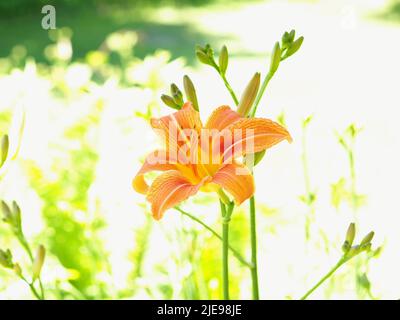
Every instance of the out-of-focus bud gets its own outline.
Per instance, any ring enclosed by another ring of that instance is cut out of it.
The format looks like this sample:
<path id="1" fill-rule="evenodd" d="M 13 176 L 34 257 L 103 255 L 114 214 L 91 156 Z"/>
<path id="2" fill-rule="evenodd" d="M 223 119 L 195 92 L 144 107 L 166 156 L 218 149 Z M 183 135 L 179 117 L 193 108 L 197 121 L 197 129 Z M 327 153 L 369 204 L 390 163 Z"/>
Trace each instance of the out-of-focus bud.
<path id="1" fill-rule="evenodd" d="M 294 39 L 294 34 L 292 37 L 292 31 L 295 31 L 293 30 L 289 33 L 290 32 L 285 32 L 282 37 L 282 50 L 283 50 L 289 47 L 293 41 Z"/>
<path id="2" fill-rule="evenodd" d="M 12 254 L 10 250 L 8 249 L 5 251 L 1 249 L 0 250 L 0 265 L 6 268 L 10 268 L 10 269 L 14 267 L 14 265 L 12 259 Z"/>
<path id="3" fill-rule="evenodd" d="M 3 216 L 3 221 L 9 224 L 13 224 L 13 215 L 9 207 L 5 201 L 1 201 L 1 209 Z"/>
<path id="4" fill-rule="evenodd" d="M 13 269 L 16 275 L 20 277 L 22 276 L 22 270 L 19 264 L 17 263 L 15 263 L 13 267 Z"/>
<path id="5" fill-rule="evenodd" d="M 349 252 L 353 243 L 355 236 L 355 224 L 353 223 L 351 223 L 348 228 L 346 235 L 346 238 L 342 246 L 342 251 L 345 253 Z"/>
<path id="6" fill-rule="evenodd" d="M 183 79 L 184 89 L 186 94 L 187 100 L 191 102 L 193 106 L 193 108 L 197 111 L 199 111 L 199 109 L 197 97 L 194 85 L 190 78 L 186 75 L 185 75 Z"/>
<path id="7" fill-rule="evenodd" d="M 346 239 L 345 240 L 349 243 L 350 247 L 353 243 L 355 236 L 356 229 L 355 228 L 355 223 L 350 223 L 350 224 L 347 231 L 346 235 Z"/>
<path id="8" fill-rule="evenodd" d="M 170 88 L 173 100 L 174 100 L 175 104 L 179 105 L 180 107 L 183 106 L 184 102 L 183 99 L 183 95 L 179 88 L 178 88 L 176 84 L 172 83 Z"/>
<path id="9" fill-rule="evenodd" d="M 33 264 L 32 269 L 32 279 L 34 280 L 38 278 L 40 276 L 41 270 L 43 266 L 45 258 L 45 249 L 43 245 L 40 245 L 38 248 Z"/>
<path id="10" fill-rule="evenodd" d="M 174 109 L 180 110 L 180 106 L 177 104 L 175 102 L 173 98 L 167 95 L 163 94 L 162 96 L 161 94 L 161 99 L 165 105 Z"/>
<path id="11" fill-rule="evenodd" d="M 21 228 L 21 210 L 17 203 L 14 201 L 13 200 L 11 210 L 15 224 L 15 225 L 17 228 Z"/>
<path id="12" fill-rule="evenodd" d="M 293 42 L 295 37 L 295 31 L 296 30 L 292 29 L 289 34 L 289 42 Z"/>
<path id="13" fill-rule="evenodd" d="M 227 47 L 224 45 L 223 45 L 220 52 L 219 57 L 219 68 L 221 73 L 224 74 L 225 74 L 228 66 L 228 62 L 229 58 Z"/>
<path id="14" fill-rule="evenodd" d="M 255 73 L 255 74 L 250 81 L 242 95 L 237 108 L 237 112 L 241 115 L 245 117 L 247 116 L 247 115 L 250 111 L 258 92 L 260 84 L 260 73 Z"/>
<path id="15" fill-rule="evenodd" d="M 271 63 L 269 72 L 271 73 L 275 73 L 279 66 L 281 59 L 281 50 L 279 42 L 276 42 L 271 55 Z"/>
<path id="16" fill-rule="evenodd" d="M 3 136 L 1 140 L 1 152 L 0 163 L 0 167 L 3 165 L 7 158 L 9 150 L 9 138 L 7 134 Z"/>
<path id="17" fill-rule="evenodd" d="M 289 57 L 295 53 L 299 50 L 303 42 L 304 38 L 302 35 L 301 37 L 300 37 L 290 45 L 285 54 L 284 57 L 285 58 Z"/>
<path id="18" fill-rule="evenodd" d="M 370 243 L 374 236 L 374 232 L 372 231 L 368 233 L 362 240 L 360 244 L 360 246 L 365 246 L 369 244 L 370 244 Z"/>

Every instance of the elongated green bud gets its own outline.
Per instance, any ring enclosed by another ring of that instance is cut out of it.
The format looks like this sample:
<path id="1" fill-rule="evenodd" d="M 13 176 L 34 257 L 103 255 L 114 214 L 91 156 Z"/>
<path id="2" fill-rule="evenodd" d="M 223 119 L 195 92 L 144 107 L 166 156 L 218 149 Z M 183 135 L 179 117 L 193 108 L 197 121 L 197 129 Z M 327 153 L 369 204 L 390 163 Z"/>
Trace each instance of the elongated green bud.
<path id="1" fill-rule="evenodd" d="M 237 108 L 237 112 L 243 116 L 245 117 L 250 111 L 258 92 L 260 84 L 260 73 L 255 73 L 255 74 L 250 81 L 247 86 L 242 95 Z"/>
<path id="2" fill-rule="evenodd" d="M 297 39 L 297 40 L 293 42 L 287 50 L 284 57 L 285 58 L 289 57 L 295 53 L 299 50 L 303 42 L 304 38 L 303 36 L 302 36 Z"/>
<path id="3" fill-rule="evenodd" d="M 350 247 L 353 243 L 355 236 L 356 229 L 355 228 L 355 223 L 350 223 L 350 224 L 347 231 L 346 236 L 346 240 L 350 245 Z"/>
<path id="4" fill-rule="evenodd" d="M 7 223 L 13 224 L 13 216 L 9 207 L 5 201 L 1 201 L 1 209 L 3 216 L 3 220 Z"/>
<path id="5" fill-rule="evenodd" d="M 181 107 L 177 104 L 175 102 L 173 98 L 167 95 L 163 94 L 161 97 L 161 101 L 162 100 L 164 104 L 171 108 L 179 110 L 180 108 Z"/>
<path id="6" fill-rule="evenodd" d="M 369 244 L 370 244 L 370 243 L 374 236 L 374 232 L 372 231 L 368 233 L 362 240 L 360 244 L 360 246 L 365 246 Z"/>
<path id="7" fill-rule="evenodd" d="M 0 167 L 3 165 L 7 158 L 9 150 L 9 138 L 7 134 L 3 136 L 1 142 L 1 152 L 0 163 Z"/>
<path id="8" fill-rule="evenodd" d="M 186 75 L 185 75 L 183 79 L 184 89 L 186 94 L 187 100 L 191 102 L 195 110 L 199 111 L 199 109 L 197 97 L 194 85 L 190 78 Z"/>
<path id="9" fill-rule="evenodd" d="M 292 42 L 294 41 L 295 35 L 295 31 L 296 30 L 292 29 L 289 34 L 289 41 Z"/>
<path id="10" fill-rule="evenodd" d="M 173 100 L 174 100 L 175 104 L 180 105 L 178 106 L 182 107 L 184 103 L 183 99 L 183 95 L 179 88 L 178 88 L 176 84 L 172 83 L 170 88 Z"/>
<path id="11" fill-rule="evenodd" d="M 221 73 L 225 75 L 228 65 L 228 63 L 229 57 L 227 47 L 224 45 L 223 45 L 220 52 L 219 59 L 219 68 Z"/>
<path id="12" fill-rule="evenodd" d="M 21 210 L 17 203 L 14 201 L 13 200 L 11 210 L 15 224 L 15 228 L 16 226 L 18 230 L 19 229 L 21 228 Z"/>
<path id="13" fill-rule="evenodd" d="M 43 245 L 40 245 L 38 248 L 33 264 L 32 269 L 32 276 L 33 280 L 37 279 L 40 276 L 41 270 L 43 266 L 45 258 L 45 249 Z"/>
<path id="14" fill-rule="evenodd" d="M 281 59 L 281 50 L 279 42 L 276 42 L 271 55 L 271 63 L 269 72 L 271 73 L 275 73 L 279 66 Z"/>

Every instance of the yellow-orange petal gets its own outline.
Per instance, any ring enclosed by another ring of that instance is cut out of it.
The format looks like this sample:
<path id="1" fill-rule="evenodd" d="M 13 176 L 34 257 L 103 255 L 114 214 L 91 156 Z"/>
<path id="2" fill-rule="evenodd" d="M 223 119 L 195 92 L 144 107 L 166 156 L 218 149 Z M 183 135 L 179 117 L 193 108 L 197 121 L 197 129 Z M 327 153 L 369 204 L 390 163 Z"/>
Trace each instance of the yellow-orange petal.
<path id="1" fill-rule="evenodd" d="M 176 160 L 173 158 L 166 152 L 162 150 L 156 150 L 147 156 L 141 168 L 136 175 L 132 181 L 132 185 L 135 191 L 139 193 L 146 194 L 149 188 L 149 187 L 145 180 L 144 175 L 149 172 L 154 171 L 165 171 L 172 170 L 176 169 Z"/>
<path id="2" fill-rule="evenodd" d="M 267 149 L 284 140 L 291 142 L 292 139 L 288 131 L 281 125 L 269 119 L 257 118 L 242 118 L 226 128 L 226 129 L 232 138 L 230 143 L 223 146 L 223 161 L 224 161 L 241 156 L 247 153 L 256 153 Z"/>
<path id="3" fill-rule="evenodd" d="M 232 110 L 229 106 L 225 105 L 223 105 L 214 110 L 210 116 L 209 117 L 205 126 L 205 128 L 210 129 L 215 129 L 222 130 L 224 129 L 238 120 L 242 118 L 242 116 L 235 111 Z"/>
<path id="4" fill-rule="evenodd" d="M 186 102 L 180 110 L 176 112 L 166 116 L 159 118 L 152 118 L 150 121 L 152 127 L 161 137 L 165 142 L 167 151 L 171 143 L 174 148 L 176 147 L 178 148 L 184 144 L 188 142 L 188 133 L 184 130 L 194 130 L 197 134 L 201 131 L 202 125 L 201 120 L 198 112 L 193 108 L 192 103 Z"/>
<path id="5" fill-rule="evenodd" d="M 217 184 L 231 194 L 237 204 L 240 204 L 251 197 L 254 193 L 255 188 L 254 184 L 254 180 L 252 175 L 250 171 L 246 166 L 234 163 L 232 164 L 228 164 L 221 168 L 214 176 L 211 182 Z"/>
<path id="6" fill-rule="evenodd" d="M 152 217 L 157 220 L 161 219 L 165 211 L 190 197 L 198 192 L 198 191 L 203 184 L 203 182 L 196 185 L 192 184 L 177 171 L 169 171 L 162 174 L 155 179 L 148 192 L 147 199 L 151 204 Z"/>

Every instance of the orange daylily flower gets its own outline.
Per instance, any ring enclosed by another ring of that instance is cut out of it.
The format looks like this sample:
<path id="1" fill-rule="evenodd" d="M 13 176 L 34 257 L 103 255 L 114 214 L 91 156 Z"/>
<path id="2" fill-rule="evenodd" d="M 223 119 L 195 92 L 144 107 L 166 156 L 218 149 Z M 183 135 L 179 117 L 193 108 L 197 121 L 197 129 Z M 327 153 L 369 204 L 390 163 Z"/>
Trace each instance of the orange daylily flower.
<path id="1" fill-rule="evenodd" d="M 254 193 L 254 181 L 251 172 L 245 165 L 238 163 L 236 159 L 249 153 L 249 145 L 252 153 L 263 151 L 284 140 L 291 142 L 291 137 L 287 130 L 279 124 L 268 119 L 256 118 L 245 118 L 227 106 L 222 106 L 213 111 L 205 125 L 203 126 L 198 112 L 193 108 L 191 102 L 186 102 L 180 111 L 158 119 L 151 119 L 151 125 L 165 140 L 166 150 L 157 150 L 148 155 L 143 165 L 133 180 L 133 188 L 138 192 L 147 195 L 147 199 L 151 204 L 152 215 L 157 220 L 161 219 L 165 211 L 200 191 L 217 191 L 221 188 L 229 193 L 238 205 L 251 197 Z M 146 182 L 144 175 L 151 171 L 164 171 L 153 182 L 150 187 Z M 213 135 L 203 135 L 208 131 L 212 131 Z"/>

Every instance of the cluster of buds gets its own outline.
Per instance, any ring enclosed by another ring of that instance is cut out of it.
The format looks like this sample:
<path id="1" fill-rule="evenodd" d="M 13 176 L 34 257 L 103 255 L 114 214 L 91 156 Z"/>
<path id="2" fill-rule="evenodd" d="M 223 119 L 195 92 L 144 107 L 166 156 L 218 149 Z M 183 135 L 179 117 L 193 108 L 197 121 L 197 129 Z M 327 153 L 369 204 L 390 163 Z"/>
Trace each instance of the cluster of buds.
<path id="1" fill-rule="evenodd" d="M 167 106 L 177 110 L 181 109 L 184 103 L 183 94 L 179 88 L 176 84 L 172 83 L 170 87 L 170 91 L 171 95 L 163 94 L 161 97 L 161 99 Z M 183 78 L 183 85 L 187 100 L 191 102 L 195 110 L 199 110 L 198 102 L 197 97 L 196 91 L 193 82 L 186 74 Z"/>
<path id="2" fill-rule="evenodd" d="M 362 252 L 366 252 L 370 251 L 371 247 L 371 242 L 374 236 L 374 232 L 372 231 L 367 234 L 358 245 L 353 245 L 356 233 L 355 224 L 351 223 L 348 228 L 346 235 L 346 238 L 342 246 L 342 250 L 344 254 L 344 259 L 349 260 Z"/>
<path id="3" fill-rule="evenodd" d="M 39 245 L 35 256 L 32 255 L 30 247 L 24 235 L 22 230 L 21 217 L 21 210 L 17 203 L 14 200 L 10 206 L 5 201 L 1 201 L 1 209 L 3 216 L 3 221 L 8 224 L 16 237 L 22 246 L 26 251 L 31 259 L 32 265 L 31 271 L 32 279 L 31 285 L 39 278 L 44 263 L 45 257 L 45 249 L 43 245 Z M 26 281 L 23 275 L 22 270 L 19 264 L 13 262 L 13 257 L 12 253 L 9 249 L 5 250 L 0 249 L 0 265 L 8 269 L 13 269 L 16 275 L 22 279 Z"/>
<path id="4" fill-rule="evenodd" d="M 15 234 L 17 234 L 21 232 L 21 212 L 20 208 L 16 202 L 14 200 L 12 203 L 10 207 L 6 202 L 2 201 L 1 202 L 1 210 L 3 214 L 3 221 L 11 226 L 12 229 Z"/>
<path id="5" fill-rule="evenodd" d="M 195 52 L 197 57 L 200 62 L 211 66 L 215 68 L 221 75 L 225 75 L 225 74 L 227 70 L 229 57 L 228 56 L 228 50 L 226 46 L 224 44 L 222 47 L 219 54 L 218 65 L 216 62 L 214 58 L 214 51 L 209 44 L 206 44 L 206 46 L 202 47 L 199 45 L 196 46 L 196 50 Z"/>
<path id="6" fill-rule="evenodd" d="M 270 68 L 269 72 L 274 75 L 279 66 L 280 62 L 286 59 L 296 53 L 300 48 L 304 39 L 303 35 L 295 40 L 295 30 L 291 30 L 290 32 L 285 32 L 282 37 L 281 42 L 282 43 L 276 42 L 272 51 L 271 58 Z"/>

